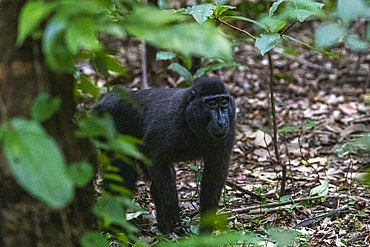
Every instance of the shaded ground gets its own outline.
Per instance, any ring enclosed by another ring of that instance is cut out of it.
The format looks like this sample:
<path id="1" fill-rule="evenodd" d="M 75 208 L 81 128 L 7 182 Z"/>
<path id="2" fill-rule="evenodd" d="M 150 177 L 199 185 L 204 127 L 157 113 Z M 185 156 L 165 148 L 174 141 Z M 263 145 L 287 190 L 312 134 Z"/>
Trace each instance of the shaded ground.
<path id="1" fill-rule="evenodd" d="M 352 52 L 339 45 L 333 49 L 334 58 L 300 48 L 293 48 L 292 44 L 288 43 L 283 45 L 296 55 L 287 55 L 283 49 L 276 49 L 273 53 L 275 81 L 275 99 L 280 102 L 277 107 L 277 117 L 279 129 L 288 126 L 294 126 L 291 131 L 279 136 L 279 151 L 283 162 L 288 168 L 285 197 L 279 200 L 278 194 L 281 184 L 282 169 L 275 161 L 271 137 L 269 136 L 271 119 L 269 111 L 267 58 L 261 57 L 253 45 L 242 45 L 236 48 L 235 61 L 247 66 L 219 71 L 215 74 L 225 81 L 237 104 L 237 135 L 228 179 L 230 186 L 226 186 L 224 195 L 220 202 L 220 213 L 230 212 L 229 229 L 246 229 L 263 233 L 262 228 L 267 226 L 295 228 L 303 234 L 296 246 L 368 246 L 370 242 L 369 190 L 358 179 L 370 165 L 369 153 L 354 154 L 338 157 L 332 150 L 336 144 L 342 144 L 354 139 L 358 133 L 370 133 L 370 93 L 367 88 L 370 80 L 370 54 Z M 199 188 L 194 167 L 202 167 L 200 162 L 177 164 L 177 181 L 184 223 L 194 225 L 199 217 L 197 213 Z M 139 224 L 142 229 L 143 239 L 150 243 L 154 242 L 157 231 L 155 227 L 154 204 L 150 197 L 148 183 L 140 182 L 137 200 L 150 214 L 140 216 Z M 140 77 L 140 44 L 134 41 L 123 54 L 122 60 L 126 67 L 134 73 L 133 87 L 139 85 Z M 312 36 L 311 24 L 302 31 L 301 25 L 291 29 L 290 35 L 308 43 Z M 320 193 L 310 196 L 310 190 L 326 182 L 328 190 L 327 199 L 315 199 Z M 175 84 L 174 76 L 162 75 L 158 79 L 169 86 Z M 262 200 L 251 198 L 244 190 L 263 196 Z M 314 121 L 314 128 L 304 128 L 306 120 Z"/>
<path id="2" fill-rule="evenodd" d="M 370 132 L 369 91 L 366 95 L 366 88 L 370 75 L 370 55 L 353 53 L 340 46 L 334 50 L 343 60 L 326 57 L 318 53 L 297 49 L 298 56 L 284 55 L 282 50 L 273 53 L 276 81 L 275 85 L 276 99 L 281 103 L 277 110 L 279 128 L 286 126 L 297 126 L 295 130 L 279 137 L 279 148 L 282 160 L 288 166 L 288 179 L 286 185 L 286 195 L 291 195 L 291 200 L 284 205 L 277 195 L 276 190 L 280 188 L 281 167 L 276 164 L 271 143 L 271 137 L 262 131 L 269 131 L 271 119 L 268 108 L 267 82 L 268 76 L 267 60 L 259 55 L 253 46 L 244 45 L 236 53 L 236 61 L 248 66 L 216 72 L 227 84 L 237 103 L 238 108 L 237 135 L 229 176 L 229 181 L 236 185 L 232 188 L 227 185 L 223 198 L 220 203 L 220 212 L 231 211 L 229 227 L 233 229 L 249 229 L 259 232 L 263 226 L 294 227 L 303 234 L 299 246 L 306 244 L 313 246 L 368 246 L 370 242 L 369 208 L 370 196 L 368 189 L 355 179 L 361 175 L 370 163 L 368 154 L 339 157 L 331 151 L 336 144 L 342 144 L 354 137 L 355 134 Z M 189 165 L 199 166 L 199 163 L 178 164 L 178 186 L 184 221 L 190 220 L 192 225 L 198 219 L 197 210 L 198 186 L 194 171 Z M 154 241 L 154 206 L 149 194 L 147 184 L 143 181 L 140 185 L 138 200 L 150 213 L 140 225 L 147 241 Z M 329 193 L 326 200 L 307 200 L 311 189 L 320 185 L 328 180 Z M 305 120 L 314 120 L 315 126 L 304 131 L 300 128 Z M 243 189 L 263 195 L 263 200 L 252 199 Z M 263 205 L 270 205 L 262 209 Z"/>

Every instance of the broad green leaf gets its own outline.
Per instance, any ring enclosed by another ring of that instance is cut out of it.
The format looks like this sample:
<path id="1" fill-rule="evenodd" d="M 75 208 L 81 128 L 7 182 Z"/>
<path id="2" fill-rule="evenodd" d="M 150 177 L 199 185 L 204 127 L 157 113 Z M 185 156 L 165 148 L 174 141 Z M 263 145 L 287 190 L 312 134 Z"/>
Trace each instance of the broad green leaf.
<path id="1" fill-rule="evenodd" d="M 82 49 L 93 50 L 99 50 L 99 44 L 96 36 L 97 34 L 97 25 L 93 19 L 89 17 L 83 17 L 76 18 L 68 22 L 67 29 L 65 35 L 65 39 L 67 46 L 72 54 L 76 53 Z"/>
<path id="2" fill-rule="evenodd" d="M 43 52 L 46 58 L 48 65 L 53 69 L 57 71 L 62 72 L 72 73 L 75 69 L 73 57 L 72 53 L 69 50 L 64 41 L 64 34 L 67 24 L 65 19 L 58 18 L 54 18 L 53 20 L 48 23 L 44 32 L 42 44 Z"/>
<path id="3" fill-rule="evenodd" d="M 323 24 L 318 27 L 315 31 L 315 38 L 316 46 L 319 47 L 328 47 L 338 42 L 344 37 L 346 33 L 346 29 L 341 25 L 336 23 L 332 23 L 328 24 Z"/>
<path id="4" fill-rule="evenodd" d="M 280 197 L 279 201 L 283 203 L 286 202 L 292 201 L 292 195 L 286 195 L 281 197 Z"/>
<path id="5" fill-rule="evenodd" d="M 222 36 L 218 29 L 211 24 L 206 22 L 201 25 L 195 23 L 187 24 L 187 23 L 176 25 L 170 28 L 165 29 L 157 33 L 152 33 L 144 38 L 149 42 L 163 48 L 176 50 L 186 56 L 191 56 L 191 55 L 209 58 L 210 57 L 217 57 L 226 60 L 232 60 L 231 44 L 227 39 Z"/>
<path id="6" fill-rule="evenodd" d="M 219 31 L 213 24 L 206 22 L 201 25 L 197 23 L 186 23 L 176 24 L 185 17 L 168 11 L 159 10 L 155 8 L 144 7 L 139 10 L 136 10 L 125 18 L 124 26 L 127 32 L 135 36 L 140 39 L 143 39 L 153 45 L 169 50 L 177 51 L 186 56 L 219 57 L 228 60 L 232 60 L 231 44 Z M 136 20 L 142 20 L 139 22 Z"/>
<path id="7" fill-rule="evenodd" d="M 81 238 L 80 241 L 81 246 L 84 247 L 106 247 L 110 246 L 108 241 L 107 241 L 103 235 L 96 231 L 97 232 L 85 232 Z"/>
<path id="8" fill-rule="evenodd" d="M 233 6 L 221 5 L 217 5 L 213 12 L 214 12 L 214 15 L 217 19 L 218 18 L 226 11 L 230 9 L 234 9 L 237 8 Z"/>
<path id="9" fill-rule="evenodd" d="M 105 55 L 99 52 L 97 53 L 94 54 L 96 55 L 92 58 L 91 62 L 93 66 L 97 71 L 97 72 L 102 74 L 103 76 L 107 78 L 109 75 L 109 74 L 106 62 L 104 57 Z"/>
<path id="10" fill-rule="evenodd" d="M 33 102 L 32 106 L 31 107 L 31 114 L 33 119 L 39 122 L 42 122 L 50 118 L 54 113 L 58 111 L 61 105 L 61 100 L 58 96 L 58 98 L 51 98 L 49 94 L 47 93 L 39 93 Z"/>
<path id="11" fill-rule="evenodd" d="M 322 184 L 310 190 L 310 197 L 317 196 L 324 196 L 321 199 L 322 202 L 325 201 L 326 198 L 328 194 L 329 190 L 329 184 L 328 180 L 325 180 Z"/>
<path id="12" fill-rule="evenodd" d="M 369 44 L 366 42 L 360 39 L 359 38 L 358 36 L 354 35 L 349 35 L 346 39 L 345 44 L 347 48 L 357 51 L 361 51 L 369 49 Z"/>
<path id="13" fill-rule="evenodd" d="M 212 15 L 215 8 L 216 10 L 216 6 L 212 4 L 203 4 L 201 5 L 197 5 L 192 7 L 190 13 L 199 24 L 201 24 L 207 20 L 208 17 L 209 19 Z"/>
<path id="14" fill-rule="evenodd" d="M 72 201 L 74 194 L 74 189 L 73 184 L 67 172 L 64 158 L 54 140 L 48 136 L 41 124 L 35 121 L 31 121 L 14 118 L 11 123 L 11 129 L 6 131 L 4 139 L 4 151 L 8 161 L 11 170 L 17 182 L 27 191 L 37 198 L 45 202 L 50 206 L 54 208 L 61 208 L 66 206 Z"/>
<path id="15" fill-rule="evenodd" d="M 108 150 L 110 150 L 120 152 L 135 159 L 146 161 L 146 159 L 144 155 L 139 151 L 137 147 L 137 143 L 133 143 L 129 141 L 122 135 L 119 136 L 119 137 L 109 141 L 108 146 Z"/>
<path id="16" fill-rule="evenodd" d="M 76 136 L 81 137 L 92 137 L 99 138 L 112 139 L 116 137 L 117 133 L 112 117 L 107 113 L 98 113 L 98 110 L 95 110 L 91 116 L 86 116 L 86 117 L 79 120 L 78 123 L 79 128 L 76 132 Z"/>
<path id="17" fill-rule="evenodd" d="M 135 9 L 130 13 L 126 15 L 123 25 L 127 32 L 140 38 L 145 37 L 147 33 L 155 33 L 162 30 L 163 28 L 170 27 L 172 24 L 184 21 L 186 17 L 183 15 L 177 14 L 172 11 L 166 10 L 160 10 L 156 8 L 148 6 L 142 6 Z"/>
<path id="18" fill-rule="evenodd" d="M 280 34 L 262 34 L 261 37 L 256 39 L 255 45 L 260 51 L 262 55 L 274 48 L 279 42 L 280 40 Z"/>
<path id="19" fill-rule="evenodd" d="M 279 0 L 275 2 L 274 2 L 270 8 L 269 11 L 269 17 L 272 17 L 274 13 L 277 9 L 277 8 L 281 3 L 285 1 L 286 0 Z"/>
<path id="20" fill-rule="evenodd" d="M 336 154 L 340 157 L 342 158 L 347 155 L 351 153 L 352 153 L 353 149 L 352 145 L 349 143 L 345 143 L 341 145 L 335 145 L 331 151 Z"/>
<path id="21" fill-rule="evenodd" d="M 178 57 L 182 62 L 187 70 L 190 70 L 192 66 L 192 58 L 189 56 L 185 56 L 181 54 L 178 54 Z"/>
<path id="22" fill-rule="evenodd" d="M 357 17 L 366 15 L 366 11 L 368 15 L 370 11 L 370 8 L 361 0 L 338 0 L 337 7 L 337 14 L 340 19 L 346 24 L 349 24 L 349 22 L 357 18 Z"/>
<path id="23" fill-rule="evenodd" d="M 293 245 L 295 241 L 297 236 L 298 236 L 298 232 L 292 230 L 272 228 L 270 229 L 268 229 L 267 232 L 269 236 L 272 241 L 276 242 L 276 246 L 283 247 L 291 246 Z"/>
<path id="24" fill-rule="evenodd" d="M 70 178 L 73 183 L 78 187 L 82 187 L 86 185 L 92 179 L 93 175 L 93 169 L 90 163 L 86 162 L 75 162 L 67 166 L 67 171 Z"/>
<path id="25" fill-rule="evenodd" d="M 184 80 L 190 83 L 193 81 L 193 78 L 191 74 L 186 68 L 181 65 L 177 63 L 172 63 L 168 68 L 168 69 L 173 71 L 177 73 L 182 77 L 184 78 Z"/>
<path id="26" fill-rule="evenodd" d="M 304 20 L 308 18 L 308 17 L 316 15 L 315 14 L 315 13 L 309 10 L 301 9 L 299 9 L 294 11 L 294 17 L 300 21 L 301 22 L 306 21 Z"/>
<path id="27" fill-rule="evenodd" d="M 176 57 L 176 56 L 173 52 L 169 52 L 159 51 L 161 52 L 157 52 L 156 55 L 156 59 L 157 61 L 162 60 L 170 60 Z"/>
<path id="28" fill-rule="evenodd" d="M 86 75 L 81 75 L 78 79 L 77 89 L 83 90 L 82 91 L 83 93 L 87 93 L 92 95 L 95 99 L 98 99 L 100 96 L 100 91 L 98 87 L 91 82 L 89 77 Z"/>
<path id="29" fill-rule="evenodd" d="M 17 41 L 17 45 L 22 45 L 27 36 L 31 34 L 41 23 L 58 5 L 54 2 L 32 1 L 34 2 L 28 1 L 22 8 L 19 19 L 18 36 Z"/>
<path id="30" fill-rule="evenodd" d="M 288 7 L 284 9 L 282 15 L 284 18 L 288 18 L 297 19 L 301 22 L 302 22 L 307 18 L 311 16 L 316 16 L 320 14 L 320 11 L 324 4 L 316 2 L 317 1 L 311 0 L 285 0 L 290 3 Z"/>
<path id="31" fill-rule="evenodd" d="M 195 79 L 199 78 L 205 75 L 206 73 L 205 69 L 203 68 L 199 68 L 196 72 L 193 77 Z"/>
<path id="32" fill-rule="evenodd" d="M 104 193 L 102 196 L 94 206 L 93 208 L 93 212 L 99 217 L 103 218 L 108 224 L 112 224 L 113 223 L 119 225 L 124 226 L 126 222 L 126 215 L 124 210 L 122 201 L 118 198 L 114 196 Z"/>
<path id="33" fill-rule="evenodd" d="M 258 21 L 263 25 L 264 25 L 268 31 L 268 32 L 272 33 L 276 33 L 280 30 L 286 25 L 286 21 L 283 19 L 279 17 L 272 16 L 271 18 L 267 16 L 262 18 Z"/>
<path id="34" fill-rule="evenodd" d="M 115 59 L 108 54 L 104 54 L 104 56 L 102 57 L 106 65 L 108 72 L 112 72 L 116 73 L 115 76 L 117 76 L 117 74 L 123 76 L 127 78 L 128 76 L 128 74 L 124 67 Z"/>
<path id="35" fill-rule="evenodd" d="M 105 224 L 109 226 L 111 224 L 115 224 L 124 227 L 125 230 L 132 233 L 138 233 L 139 229 L 127 221 L 125 210 L 124 208 L 131 207 L 129 208 L 134 208 L 133 203 L 128 198 L 124 198 L 110 195 L 110 194 L 105 193 L 100 197 L 98 202 L 93 208 L 93 212 L 99 217 L 103 219 Z"/>

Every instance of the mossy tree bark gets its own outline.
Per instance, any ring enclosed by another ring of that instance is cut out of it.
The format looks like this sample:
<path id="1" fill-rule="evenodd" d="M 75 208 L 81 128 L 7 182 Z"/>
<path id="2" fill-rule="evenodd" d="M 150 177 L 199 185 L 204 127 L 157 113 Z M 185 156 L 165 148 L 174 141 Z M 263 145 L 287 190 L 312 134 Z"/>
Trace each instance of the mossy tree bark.
<path id="1" fill-rule="evenodd" d="M 61 109 L 48 121 L 44 125 L 49 134 L 56 140 L 65 156 L 68 163 L 76 161 L 89 161 L 95 164 L 95 154 L 94 149 L 88 140 L 78 139 L 74 136 L 75 127 L 72 121 L 76 107 L 73 90 L 73 79 L 72 75 L 56 73 L 50 70 L 44 63 L 39 41 L 27 40 L 23 46 L 18 48 L 15 44 L 17 35 L 18 16 L 26 0 L 1 0 L 0 6 L 0 122 L 5 122 L 13 117 L 30 118 L 30 105 L 32 101 L 39 92 L 47 92 L 51 95 L 60 97 L 62 101 Z M 52 209 L 42 202 L 34 198 L 17 184 L 9 169 L 8 165 L 0 146 L 0 247 L 29 246 L 78 246 L 79 239 L 83 233 L 94 227 L 95 219 L 91 209 L 95 199 L 95 191 L 92 183 L 81 189 L 76 189 L 75 198 L 72 204 L 66 208 L 59 210 Z"/>

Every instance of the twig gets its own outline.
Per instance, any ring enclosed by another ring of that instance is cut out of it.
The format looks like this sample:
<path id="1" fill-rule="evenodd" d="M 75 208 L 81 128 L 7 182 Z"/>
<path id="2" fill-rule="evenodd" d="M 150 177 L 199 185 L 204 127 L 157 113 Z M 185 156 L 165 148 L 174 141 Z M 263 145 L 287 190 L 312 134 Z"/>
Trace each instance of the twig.
<path id="1" fill-rule="evenodd" d="M 287 204 L 292 204 L 304 201 L 313 200 L 324 198 L 323 196 L 318 196 L 314 197 L 311 197 L 299 199 L 294 200 L 285 202 L 276 202 L 268 204 L 259 205 L 247 207 L 246 208 L 232 209 L 234 210 L 218 213 L 221 215 L 225 214 L 238 213 L 244 213 L 253 210 L 263 208 L 270 208 L 280 206 L 289 205 Z"/>
<path id="2" fill-rule="evenodd" d="M 218 18 L 215 19 L 217 20 L 223 24 L 229 27 L 245 34 L 254 40 L 256 40 L 256 39 L 253 35 L 246 31 L 230 24 Z"/>
<path id="3" fill-rule="evenodd" d="M 280 35 L 284 35 L 293 25 L 297 23 L 297 20 L 294 21 L 294 22 L 290 24 L 287 28 L 282 31 Z"/>
<path id="4" fill-rule="evenodd" d="M 284 168 L 281 162 L 281 160 L 278 148 L 277 139 L 277 134 L 278 130 L 276 120 L 276 115 L 275 104 L 273 86 L 273 64 L 271 55 L 271 51 L 270 51 L 266 54 L 268 55 L 269 67 L 270 74 L 269 81 L 270 101 L 271 107 L 271 111 L 273 126 L 273 144 L 276 158 L 277 164 L 282 166 L 284 171 Z M 286 173 L 286 165 L 285 167 L 285 174 L 284 172 L 285 176 L 282 177 L 281 185 L 281 189 L 279 195 L 282 196 L 285 194 Z"/>
<path id="5" fill-rule="evenodd" d="M 229 181 L 226 181 L 226 185 L 234 189 L 244 193 L 260 201 L 262 200 L 262 197 L 247 190 Z"/>
<path id="6" fill-rule="evenodd" d="M 302 228 L 300 227 L 305 227 L 309 225 L 313 224 L 334 214 L 340 212 L 349 210 L 349 206 L 348 208 L 347 206 L 343 208 L 339 208 L 332 210 L 325 214 L 318 216 L 305 220 L 293 227 L 295 229 Z"/>
<path id="7" fill-rule="evenodd" d="M 147 51 L 146 46 L 147 46 L 145 41 L 143 39 L 142 44 L 142 57 L 141 55 L 142 61 L 142 77 L 143 75 L 142 87 L 143 89 L 147 89 L 149 88 L 148 84 L 147 71 Z"/>

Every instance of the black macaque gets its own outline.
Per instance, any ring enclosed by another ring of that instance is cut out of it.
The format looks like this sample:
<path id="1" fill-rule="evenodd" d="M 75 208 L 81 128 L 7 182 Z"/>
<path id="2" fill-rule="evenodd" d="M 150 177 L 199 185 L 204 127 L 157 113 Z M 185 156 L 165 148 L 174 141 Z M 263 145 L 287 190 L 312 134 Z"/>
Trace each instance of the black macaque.
<path id="1" fill-rule="evenodd" d="M 228 92 L 223 82 L 215 78 L 202 78 L 197 81 L 194 86 L 186 89 L 152 89 L 130 92 L 131 97 L 140 104 L 142 110 L 136 111 L 130 103 L 125 102 L 117 95 L 113 93 L 106 94 L 96 107 L 110 113 L 113 117 L 116 127 L 121 134 L 130 135 L 144 140 L 142 151 L 152 162 L 152 166 L 143 168 L 151 181 L 151 193 L 155 203 L 157 216 L 158 227 L 161 232 L 166 234 L 171 233 L 179 221 L 179 209 L 176 182 L 176 176 L 173 162 L 186 161 L 203 158 L 204 162 L 204 170 L 201 184 L 200 201 L 201 220 L 200 227 L 200 233 L 210 233 L 214 227 L 204 222 L 205 215 L 214 215 L 217 208 L 221 193 L 227 177 L 229 163 L 234 141 L 235 131 L 235 102 Z M 124 180 L 124 185 L 134 191 L 137 178 L 137 172 L 133 167 L 115 159 L 112 163 L 120 169 L 120 174 Z"/>

